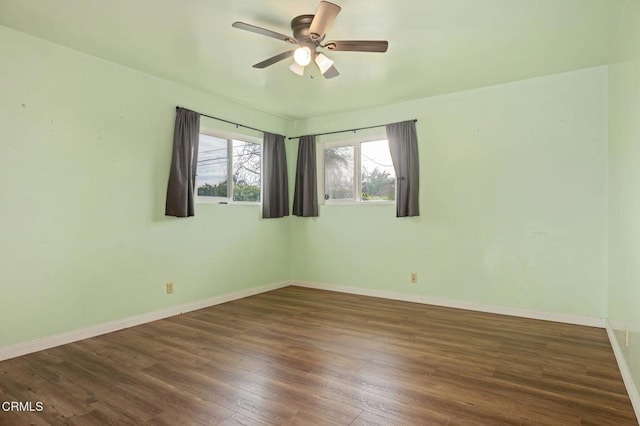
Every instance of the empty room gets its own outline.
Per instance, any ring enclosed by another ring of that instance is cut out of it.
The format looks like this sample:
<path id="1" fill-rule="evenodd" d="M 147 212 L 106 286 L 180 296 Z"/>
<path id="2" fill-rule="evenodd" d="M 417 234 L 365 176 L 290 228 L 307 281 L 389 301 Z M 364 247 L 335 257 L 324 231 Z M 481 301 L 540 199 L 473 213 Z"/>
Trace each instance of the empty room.
<path id="1" fill-rule="evenodd" d="M 640 407 L 640 0 L 332 0 L 116 0 L 0 0 L 0 425 L 638 425 Z"/>

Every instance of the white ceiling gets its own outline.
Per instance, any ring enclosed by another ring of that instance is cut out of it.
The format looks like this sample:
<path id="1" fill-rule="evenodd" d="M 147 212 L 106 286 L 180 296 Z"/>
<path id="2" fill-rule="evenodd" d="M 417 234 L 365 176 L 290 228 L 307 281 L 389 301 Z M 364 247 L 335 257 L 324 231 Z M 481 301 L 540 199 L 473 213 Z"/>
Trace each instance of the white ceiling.
<path id="1" fill-rule="evenodd" d="M 284 117 L 303 118 L 368 107 L 600 65 L 608 63 L 626 0 L 334 0 L 342 9 L 326 39 L 376 39 L 389 41 L 388 53 L 328 52 L 342 75 L 334 79 L 299 77 L 287 69 L 292 60 L 286 60 L 263 70 L 251 68 L 253 64 L 290 48 L 287 43 L 232 28 L 232 22 L 242 21 L 290 35 L 290 20 L 297 15 L 315 13 L 319 0 L 0 0 L 0 24 L 113 62 Z"/>

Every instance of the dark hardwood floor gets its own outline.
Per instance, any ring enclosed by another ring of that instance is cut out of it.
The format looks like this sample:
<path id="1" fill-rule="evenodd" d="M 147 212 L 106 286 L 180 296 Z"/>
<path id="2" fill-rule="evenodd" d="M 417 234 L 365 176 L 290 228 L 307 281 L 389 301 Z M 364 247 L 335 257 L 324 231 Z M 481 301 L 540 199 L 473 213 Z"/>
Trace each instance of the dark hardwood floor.
<path id="1" fill-rule="evenodd" d="M 634 414 L 606 335 L 602 329 L 531 320 L 295 287 L 289 287 L 36 353 L 0 362 L 0 401 L 42 401 L 43 412 L 0 412 L 1 425 L 105 425 L 150 424 L 167 425 L 469 425 L 637 425 Z"/>

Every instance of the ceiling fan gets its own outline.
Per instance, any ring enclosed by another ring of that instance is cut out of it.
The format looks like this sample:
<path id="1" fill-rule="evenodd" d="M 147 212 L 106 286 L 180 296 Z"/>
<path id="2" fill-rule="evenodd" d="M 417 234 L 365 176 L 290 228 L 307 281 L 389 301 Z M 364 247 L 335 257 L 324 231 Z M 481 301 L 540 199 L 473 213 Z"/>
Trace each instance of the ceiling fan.
<path id="1" fill-rule="evenodd" d="M 334 62 L 317 49 L 323 48 L 333 51 L 386 52 L 388 48 L 388 41 L 357 40 L 329 41 L 323 44 L 327 32 L 332 25 L 341 9 L 338 5 L 325 1 L 321 1 L 315 15 L 301 15 L 292 19 L 291 26 L 293 37 L 242 22 L 233 22 L 233 27 L 284 41 L 291 44 L 298 44 L 298 48 L 286 51 L 253 65 L 254 68 L 265 68 L 292 56 L 295 60 L 289 69 L 299 75 L 304 75 L 305 68 L 313 60 L 324 77 L 328 79 L 336 77 L 340 74 L 334 66 Z"/>

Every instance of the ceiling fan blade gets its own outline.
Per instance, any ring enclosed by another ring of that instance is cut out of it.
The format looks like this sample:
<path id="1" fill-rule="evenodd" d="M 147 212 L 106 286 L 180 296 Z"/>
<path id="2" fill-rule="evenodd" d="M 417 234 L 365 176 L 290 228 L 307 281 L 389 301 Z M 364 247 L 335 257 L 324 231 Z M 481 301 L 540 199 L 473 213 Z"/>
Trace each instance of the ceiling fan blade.
<path id="1" fill-rule="evenodd" d="M 388 47 L 388 41 L 357 40 L 344 41 L 329 41 L 323 46 L 332 51 L 347 51 L 370 52 L 378 52 L 382 53 L 387 51 Z"/>
<path id="2" fill-rule="evenodd" d="M 249 24 L 242 22 L 233 22 L 232 27 L 240 29 L 273 38 L 281 40 L 289 43 L 296 44 L 297 42 L 295 39 L 289 36 L 266 29 Z"/>
<path id="3" fill-rule="evenodd" d="M 323 75 L 326 79 L 331 79 L 338 76 L 340 74 L 333 64 Z"/>
<path id="4" fill-rule="evenodd" d="M 335 4 L 325 1 L 321 1 L 309 28 L 309 34 L 313 40 L 321 40 L 332 25 L 341 9 L 341 7 Z"/>
<path id="5" fill-rule="evenodd" d="M 253 65 L 254 68 L 261 68 L 259 69 L 265 68 L 276 63 L 285 59 L 292 56 L 295 50 L 294 48 L 294 50 L 290 50 L 279 54 L 260 62 Z"/>

